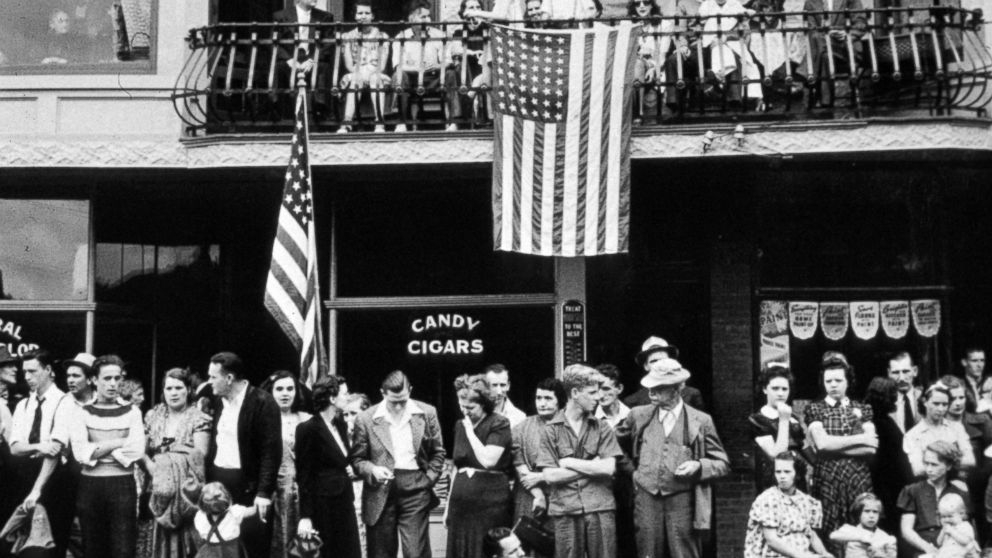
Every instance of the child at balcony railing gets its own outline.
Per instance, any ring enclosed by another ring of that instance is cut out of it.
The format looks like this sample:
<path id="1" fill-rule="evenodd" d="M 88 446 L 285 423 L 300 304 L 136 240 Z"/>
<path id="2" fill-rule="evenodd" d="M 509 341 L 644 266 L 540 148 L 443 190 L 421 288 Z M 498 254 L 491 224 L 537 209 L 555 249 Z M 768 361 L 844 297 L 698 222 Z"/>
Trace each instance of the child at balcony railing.
<path id="1" fill-rule="evenodd" d="M 417 90 L 419 94 L 428 91 L 436 91 L 440 84 L 440 73 L 444 63 L 444 43 L 446 39 L 444 32 L 435 27 L 427 25 L 430 20 L 430 10 L 428 5 L 420 0 L 414 0 L 408 5 L 407 20 L 411 25 L 396 35 L 392 49 L 392 60 L 394 68 L 393 85 L 402 88 L 400 96 L 401 121 L 394 130 L 401 133 L 407 130 L 406 119 L 417 121 L 419 102 L 411 106 L 409 100 L 411 88 Z"/>
<path id="2" fill-rule="evenodd" d="M 374 18 L 371 0 L 356 0 L 354 16 L 358 26 L 342 35 L 343 49 L 343 60 L 347 73 L 341 78 L 341 86 L 345 94 L 344 124 L 339 128 L 338 133 L 348 132 L 355 115 L 356 103 L 362 91 L 370 88 L 374 91 L 371 95 L 375 121 L 375 132 L 384 132 L 385 87 L 391 82 L 385 71 L 388 59 L 390 37 L 373 24 Z"/>

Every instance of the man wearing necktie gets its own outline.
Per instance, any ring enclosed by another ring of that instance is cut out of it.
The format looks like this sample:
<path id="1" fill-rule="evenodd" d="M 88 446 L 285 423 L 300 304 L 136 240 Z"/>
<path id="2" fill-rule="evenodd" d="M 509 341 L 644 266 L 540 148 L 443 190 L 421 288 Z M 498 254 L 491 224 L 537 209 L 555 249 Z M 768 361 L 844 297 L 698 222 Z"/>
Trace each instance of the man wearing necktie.
<path id="1" fill-rule="evenodd" d="M 276 23 L 295 24 L 298 25 L 280 27 L 278 53 L 279 65 L 277 69 L 280 76 L 278 87 L 294 90 L 301 73 L 306 75 L 307 81 L 314 91 L 315 110 L 325 110 L 329 86 L 332 76 L 327 75 L 332 71 L 334 31 L 331 27 L 310 27 L 311 24 L 333 23 L 334 19 L 332 14 L 315 7 L 317 0 L 295 0 L 289 8 L 275 12 L 273 18 Z M 286 101 L 286 109 L 290 115 L 295 105 L 295 90 L 289 95 L 283 95 L 282 100 Z M 317 76 L 312 75 L 316 70 Z"/>
<path id="2" fill-rule="evenodd" d="M 14 478 L 10 484 L 5 483 L 3 489 L 14 491 L 13 496 L 27 509 L 33 509 L 37 503 L 43 504 L 49 516 L 55 548 L 49 550 L 49 556 L 64 556 L 70 528 L 74 514 L 74 493 L 71 475 L 62 462 L 61 456 L 68 443 L 68 426 L 74 406 L 54 383 L 53 359 L 46 350 L 37 350 L 24 355 L 22 363 L 25 379 L 31 391 L 29 396 L 18 403 L 13 415 L 10 442 Z"/>
<path id="3" fill-rule="evenodd" d="M 680 390 L 691 375 L 677 360 L 668 357 L 666 352 L 656 351 L 645 356 L 647 373 L 640 384 L 648 389 L 652 404 L 634 407 L 616 431 L 623 445 L 629 448 L 634 467 L 634 520 L 636 528 L 637 556 L 650 558 L 698 558 L 701 553 L 699 531 L 711 529 L 711 483 L 729 472 L 729 460 L 710 416 L 683 403 Z"/>
<path id="4" fill-rule="evenodd" d="M 888 361 L 887 376 L 897 383 L 898 395 L 895 409 L 890 416 L 904 434 L 919 422 L 920 416 L 918 401 L 921 395 L 919 389 L 914 386 L 915 381 L 918 374 L 918 369 L 909 353 L 905 351 L 901 351 L 892 355 Z"/>

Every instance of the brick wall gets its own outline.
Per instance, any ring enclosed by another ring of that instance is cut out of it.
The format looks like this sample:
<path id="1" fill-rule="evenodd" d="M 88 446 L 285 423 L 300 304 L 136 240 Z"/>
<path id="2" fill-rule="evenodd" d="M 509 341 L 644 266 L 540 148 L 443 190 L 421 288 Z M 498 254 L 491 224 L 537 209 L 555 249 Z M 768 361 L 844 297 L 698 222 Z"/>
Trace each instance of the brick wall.
<path id="1" fill-rule="evenodd" d="M 742 556 L 748 511 L 756 495 L 753 482 L 752 445 L 748 435 L 746 418 L 753 410 L 753 353 L 751 281 L 751 247 L 748 243 L 716 240 L 711 251 L 710 268 L 711 330 L 713 373 L 713 417 L 720 436 L 731 460 L 732 473 L 715 486 L 714 534 L 717 557 Z"/>

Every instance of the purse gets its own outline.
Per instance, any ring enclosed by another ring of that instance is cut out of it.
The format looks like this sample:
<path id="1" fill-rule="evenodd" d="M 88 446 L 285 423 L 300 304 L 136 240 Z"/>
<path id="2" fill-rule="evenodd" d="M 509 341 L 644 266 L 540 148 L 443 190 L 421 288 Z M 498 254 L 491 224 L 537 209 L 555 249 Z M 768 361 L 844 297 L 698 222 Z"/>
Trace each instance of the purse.
<path id="1" fill-rule="evenodd" d="M 321 538 L 317 535 L 314 535 L 307 539 L 303 539 L 298 536 L 293 537 L 288 546 L 287 553 L 291 558 L 318 558 L 320 555 L 320 550 L 323 545 Z"/>
<path id="2" fill-rule="evenodd" d="M 545 527 L 532 517 L 528 516 L 522 516 L 518 520 L 512 530 L 513 532 L 524 545 L 539 554 L 546 556 L 553 556 L 555 553 L 555 534 Z"/>

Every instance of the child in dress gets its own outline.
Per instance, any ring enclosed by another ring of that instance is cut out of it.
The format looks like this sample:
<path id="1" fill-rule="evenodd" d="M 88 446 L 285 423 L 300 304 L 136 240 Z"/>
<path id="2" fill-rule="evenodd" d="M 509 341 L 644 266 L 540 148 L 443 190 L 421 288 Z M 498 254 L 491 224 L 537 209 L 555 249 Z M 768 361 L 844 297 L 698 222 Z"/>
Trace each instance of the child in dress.
<path id="1" fill-rule="evenodd" d="M 256 514 L 256 508 L 232 504 L 231 495 L 221 483 L 212 482 L 203 486 L 198 499 L 198 511 L 194 518 L 194 526 L 202 542 L 196 554 L 197 558 L 246 558 L 246 553 L 240 541 L 240 527 L 243 520 Z"/>
<path id="2" fill-rule="evenodd" d="M 886 533 L 877 526 L 882 514 L 882 502 L 872 493 L 866 492 L 857 496 L 851 506 L 849 519 L 851 524 L 845 524 L 830 534 L 830 540 L 835 543 L 844 545 L 844 558 L 896 558 L 897 552 L 897 541 L 895 537 Z"/>
<path id="3" fill-rule="evenodd" d="M 938 550 L 935 558 L 978 558 L 980 554 L 980 549 L 976 541 L 974 528 L 967 519 L 967 513 L 964 500 L 959 494 L 949 493 L 940 498 L 938 505 L 938 511 L 942 528 L 937 538 Z"/>

